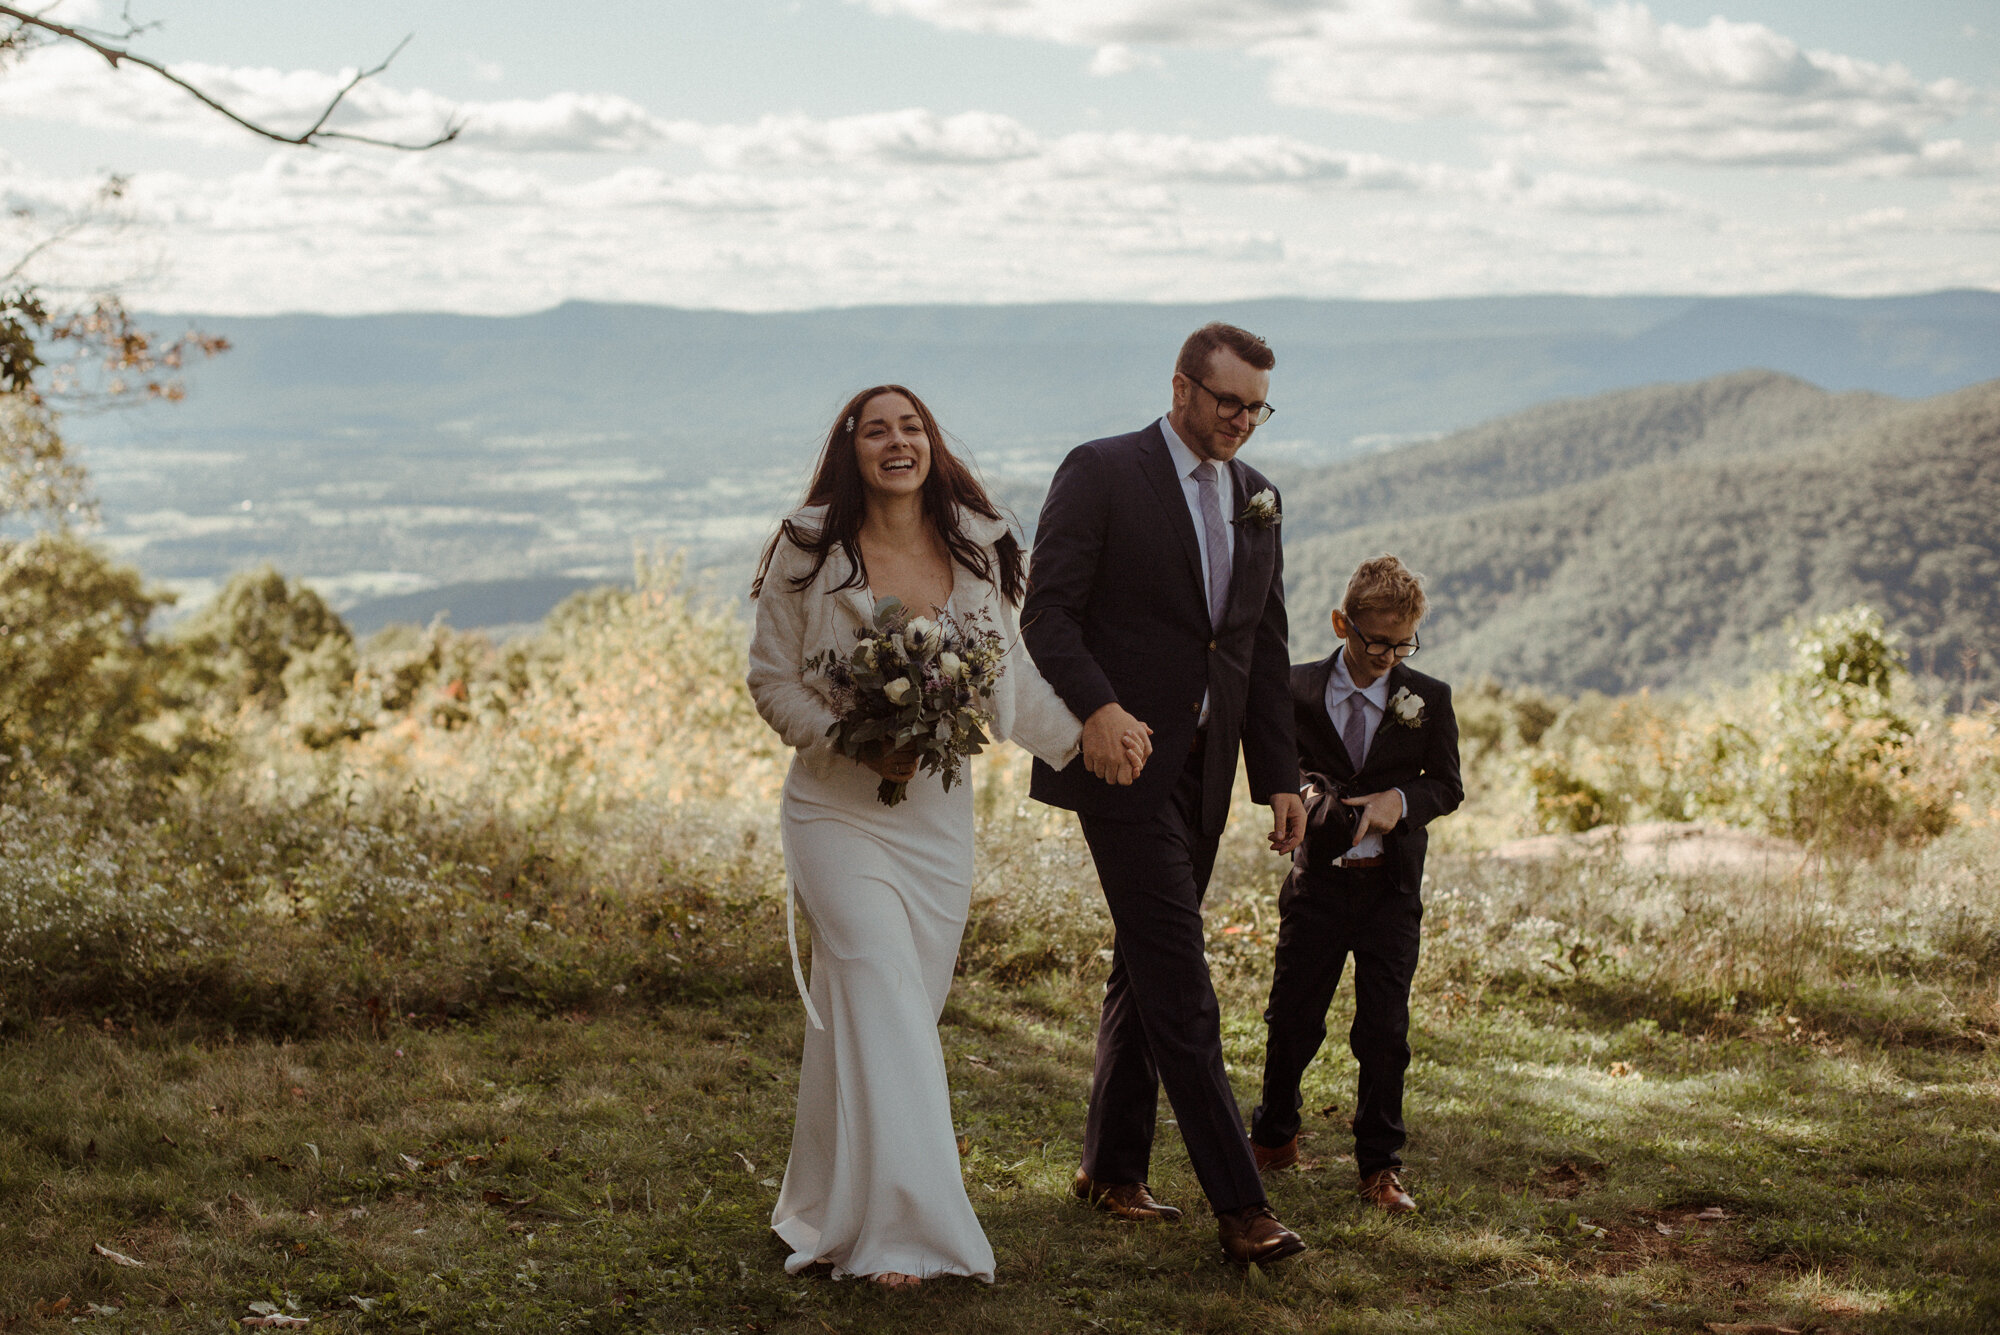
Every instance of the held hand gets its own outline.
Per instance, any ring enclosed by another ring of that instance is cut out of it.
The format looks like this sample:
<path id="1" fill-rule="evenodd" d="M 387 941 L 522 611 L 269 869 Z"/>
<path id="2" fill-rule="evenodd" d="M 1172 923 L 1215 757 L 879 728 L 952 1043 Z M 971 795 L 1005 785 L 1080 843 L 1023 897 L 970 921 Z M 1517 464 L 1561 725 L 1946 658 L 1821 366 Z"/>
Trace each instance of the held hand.
<path id="1" fill-rule="evenodd" d="M 907 783 L 913 780 L 918 770 L 921 752 L 915 748 L 906 747 L 884 753 L 878 743 L 857 757 L 857 761 L 883 778 L 894 782 Z"/>
<path id="2" fill-rule="evenodd" d="M 1343 799 L 1344 804 L 1361 808 L 1354 838 L 1358 842 L 1372 833 L 1391 831 L 1402 819 L 1404 812 L 1403 798 L 1394 789 L 1367 795 Z"/>
<path id="3" fill-rule="evenodd" d="M 1289 854 L 1297 848 L 1305 837 L 1307 820 L 1304 802 L 1298 794 L 1281 792 L 1272 797 L 1273 826 L 1270 836 L 1271 851 L 1278 854 Z"/>
<path id="4" fill-rule="evenodd" d="M 1084 764 L 1090 773 L 1110 783 L 1128 787 L 1138 777 L 1151 753 L 1151 728 L 1114 702 L 1100 707 L 1085 723 L 1082 738 Z"/>

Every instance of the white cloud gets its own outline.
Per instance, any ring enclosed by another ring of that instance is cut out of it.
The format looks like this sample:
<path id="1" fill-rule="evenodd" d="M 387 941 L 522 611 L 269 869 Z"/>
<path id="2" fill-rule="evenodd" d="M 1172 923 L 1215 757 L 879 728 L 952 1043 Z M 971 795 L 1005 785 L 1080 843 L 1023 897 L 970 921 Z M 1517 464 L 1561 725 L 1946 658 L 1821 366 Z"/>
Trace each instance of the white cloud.
<path id="1" fill-rule="evenodd" d="M 461 104 L 384 79 L 360 86 L 340 126 L 381 137 L 423 136 L 454 111 L 471 120 L 459 144 L 429 155 L 272 151 L 168 86 L 51 49 L 0 78 L 0 116 L 111 128 L 139 153 L 151 136 L 234 144 L 242 155 L 171 154 L 171 161 L 250 165 L 135 171 L 127 209 L 174 264 L 131 295 L 159 310 L 529 309 L 576 296 L 748 309 L 890 301 L 1178 299 L 1302 293 L 1397 297 L 1516 291 L 1876 291 L 1996 283 L 1990 240 L 2000 225 L 2000 198 L 1979 187 L 2000 173 L 1993 144 L 1936 130 L 1937 118 L 1974 96 L 1881 66 L 1805 52 L 1753 24 L 1673 28 L 1631 4 L 1594 10 L 1580 0 L 1108 0 L 876 0 L 931 21 L 1073 42 L 1102 74 L 1138 68 L 1169 46 L 1229 46 L 1253 53 L 1284 96 L 1351 113 L 1469 117 L 1486 135 L 1487 152 L 1427 162 L 1298 134 L 1204 134 L 1044 125 L 996 111 L 881 110 L 846 116 L 773 115 L 726 124 L 664 118 L 629 98 L 579 92 Z M 333 94 L 340 74 L 191 66 L 184 71 L 258 118 L 300 126 Z M 83 203 L 97 186 L 26 142 L 0 161 L 0 200 L 56 212 Z M 1837 165 L 1852 179 L 1801 186 L 1787 173 L 1736 174 L 1727 189 L 1696 199 L 1716 173 L 1597 167 L 1638 158 L 1707 166 L 1791 162 Z"/>
<path id="2" fill-rule="evenodd" d="M 1378 154 L 1333 149 L 1294 138 L 1271 135 L 1213 138 L 1161 133 L 1083 131 L 1045 137 L 1017 119 L 983 111 L 944 116 L 922 109 L 837 118 L 769 117 L 744 127 L 676 122 L 667 132 L 675 143 L 699 148 L 714 166 L 732 172 L 868 167 L 975 171 L 990 181 L 996 171 L 1013 180 L 1058 179 L 1349 190 L 1459 193 L 1569 211 L 1656 212 L 1689 207 L 1678 195 L 1620 180 L 1559 173 L 1538 175 L 1512 166 L 1486 171 L 1399 160 Z M 624 173 L 620 179 L 640 181 L 686 180 L 660 171 Z"/>
<path id="3" fill-rule="evenodd" d="M 516 99 L 451 106 L 432 96 L 406 95 L 410 104 L 384 116 L 384 130 L 366 131 L 376 137 L 416 138 L 454 113 L 465 123 L 462 142 L 503 151 L 584 152 L 636 152 L 659 146 L 670 138 L 667 129 L 642 106 L 626 98 L 603 94 L 558 92 L 536 99 Z"/>
<path id="4" fill-rule="evenodd" d="M 461 143 L 495 151 L 528 152 L 638 152 L 667 142 L 668 128 L 636 102 L 615 95 L 561 92 L 534 99 L 458 102 L 429 91 L 399 89 L 378 79 L 362 83 L 346 96 L 330 127 L 385 140 L 420 141 L 434 137 L 449 120 L 465 122 Z M 253 144 L 255 140 L 183 91 L 141 70 L 116 71 L 83 48 L 62 44 L 35 51 L 0 79 L 0 115 L 27 120 L 51 120 L 120 132 L 138 132 L 226 144 Z M 353 73 L 191 64 L 172 66 L 174 73 L 249 120 L 286 134 L 304 131 Z"/>
<path id="5" fill-rule="evenodd" d="M 1181 0 L 865 0 L 875 10 L 906 14 L 942 26 L 1094 46 L 1126 42 L 1248 49 L 1270 64 L 1272 94 L 1280 100 L 1337 112 L 1400 119 L 1466 116 L 1482 119 L 1536 151 L 1576 161 L 1649 161 L 1738 166 L 1871 167 L 1894 160 L 1926 163 L 1926 136 L 1987 99 L 1953 80 L 1920 81 L 1903 67 L 1805 47 L 1764 25 L 1714 18 L 1699 27 L 1662 22 L 1642 5 L 1620 0 L 1600 7 L 1585 0 L 1237 0 L 1213 5 Z"/>
<path id="6" fill-rule="evenodd" d="M 1955 191 L 1951 200 L 1939 210 L 1938 220 L 1942 227 L 1957 232 L 1976 234 L 2000 234 L 2000 186 L 1963 187 Z"/>
<path id="7" fill-rule="evenodd" d="M 1471 175 L 1477 189 L 1493 200 L 1558 213 L 1615 216 L 1680 214 L 1697 215 L 1703 213 L 1690 200 L 1672 192 L 1620 179 L 1555 172 L 1533 173 L 1507 162 Z"/>
<path id="8" fill-rule="evenodd" d="M 1042 151 L 1040 140 L 1027 126 L 1012 118 L 988 112 L 967 112 L 945 117 L 921 108 L 827 119 L 802 116 L 766 117 L 752 125 L 707 127 L 688 123 L 677 124 L 672 131 L 678 142 L 699 144 L 712 162 L 731 167 L 769 167 L 804 164 L 877 162 L 940 166 L 986 166 L 1034 157 Z"/>
<path id="9" fill-rule="evenodd" d="M 1088 73 L 1098 77 L 1114 77 L 1145 68 L 1160 68 L 1164 63 L 1156 53 L 1138 50 L 1122 42 L 1115 42 L 1098 47 L 1088 67 Z"/>
<path id="10" fill-rule="evenodd" d="M 1338 0 L 861 0 L 878 13 L 910 15 L 947 28 L 1092 45 L 1135 42 L 1165 44 L 1221 46 L 1246 44 L 1279 36 L 1309 32 L 1317 15 L 1339 7 Z"/>
<path id="11" fill-rule="evenodd" d="M 1404 297 L 1504 291 L 1876 291 L 1992 284 L 1991 237 L 2000 226 L 2000 195 L 1960 185 L 1944 205 L 1897 204 L 1898 212 L 1796 205 L 1785 218 L 1723 214 L 1641 183 L 1503 164 L 1479 170 L 1328 153 L 1282 139 L 1076 134 L 1023 141 L 1022 156 L 989 166 L 897 160 L 900 139 L 791 126 L 783 141 L 835 147 L 778 166 L 636 163 L 578 177 L 576 162 L 491 154 L 364 155 L 273 151 L 253 168 L 210 178 L 167 172 L 135 173 L 126 206 L 173 259 L 155 282 L 132 287 L 134 300 L 156 309 L 236 311 L 436 308 L 517 312 L 576 297 L 750 309 L 878 302 L 1184 299 L 1288 293 Z M 94 184 L 0 160 L 0 198 L 74 202 Z M 750 126 L 702 128 L 748 135 Z"/>

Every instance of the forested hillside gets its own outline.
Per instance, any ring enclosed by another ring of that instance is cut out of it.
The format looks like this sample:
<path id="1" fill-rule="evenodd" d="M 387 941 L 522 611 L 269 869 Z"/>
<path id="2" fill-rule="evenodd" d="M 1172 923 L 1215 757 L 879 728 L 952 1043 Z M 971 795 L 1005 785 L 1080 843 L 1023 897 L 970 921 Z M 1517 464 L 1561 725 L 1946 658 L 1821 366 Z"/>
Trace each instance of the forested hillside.
<path id="1" fill-rule="evenodd" d="M 1349 465 L 1306 480 L 1288 493 L 1288 571 L 1296 655 L 1325 652 L 1331 641 L 1324 619 L 1349 568 L 1365 555 L 1392 549 L 1428 576 L 1435 607 L 1421 666 L 1446 675 L 1482 673 L 1567 691 L 1678 687 L 1738 678 L 1764 661 L 1785 619 L 1867 601 L 1904 636 L 1917 672 L 1959 682 L 1969 675 L 1990 692 L 2000 672 L 2000 381 L 1910 405 L 1874 396 L 1829 394 L 1785 377 L 1753 373 L 1545 407 L 1361 466 Z"/>
<path id="2" fill-rule="evenodd" d="M 1550 402 L 1428 443 L 1411 445 L 1315 473 L 1287 491 L 1289 538 L 1375 525 L 1390 517 L 1400 520 L 1457 513 L 1514 498 L 1530 497 L 1644 466 L 1678 460 L 1723 460 L 1790 451 L 1901 412 L 1909 405 L 1889 396 L 1859 391 L 1835 395 L 1795 377 L 1754 369 L 1689 384 L 1658 384 L 1581 399 Z"/>

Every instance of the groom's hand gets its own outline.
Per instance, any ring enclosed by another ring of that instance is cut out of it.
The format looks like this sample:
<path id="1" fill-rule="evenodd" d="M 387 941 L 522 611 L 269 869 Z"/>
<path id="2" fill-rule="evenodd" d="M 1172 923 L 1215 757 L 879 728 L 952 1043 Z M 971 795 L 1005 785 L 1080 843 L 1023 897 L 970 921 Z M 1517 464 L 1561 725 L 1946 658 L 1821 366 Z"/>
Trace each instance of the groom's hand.
<path id="1" fill-rule="evenodd" d="M 1343 799 L 1344 804 L 1361 808 L 1354 837 L 1356 843 L 1374 832 L 1388 833 L 1399 823 L 1405 813 L 1402 795 L 1393 789 L 1368 795 Z"/>
<path id="2" fill-rule="evenodd" d="M 1127 787 L 1134 782 L 1151 752 L 1151 728 L 1114 702 L 1102 706 L 1085 722 L 1082 738 L 1084 764 L 1090 773 L 1109 783 Z"/>
<path id="3" fill-rule="evenodd" d="M 1305 837 L 1307 821 L 1305 806 L 1300 794 L 1281 792 L 1272 797 L 1273 827 L 1270 837 L 1271 851 L 1280 854 L 1288 854 L 1295 850 Z"/>

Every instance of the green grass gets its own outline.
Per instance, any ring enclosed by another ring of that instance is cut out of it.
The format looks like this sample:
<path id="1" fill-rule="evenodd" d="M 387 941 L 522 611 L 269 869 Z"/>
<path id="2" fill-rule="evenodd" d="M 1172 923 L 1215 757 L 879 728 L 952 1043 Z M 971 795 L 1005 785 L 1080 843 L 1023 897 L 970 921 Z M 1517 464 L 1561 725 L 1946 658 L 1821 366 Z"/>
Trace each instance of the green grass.
<path id="1" fill-rule="evenodd" d="M 1568 988 L 1450 989 L 1426 967 L 1409 1097 L 1417 1218 L 1389 1220 L 1355 1201 L 1342 1116 L 1351 1105 L 1352 1067 L 1343 1049 L 1324 1053 L 1307 1086 L 1315 1170 L 1281 1175 L 1272 1201 L 1314 1250 L 1265 1274 L 1223 1265 L 1178 1139 L 1163 1134 L 1153 1183 L 1191 1213 L 1181 1226 L 1129 1228 L 1064 1197 L 1077 1158 L 1099 966 L 1002 983 L 980 972 L 961 977 L 942 1030 L 966 1152 L 966 1183 L 1000 1259 L 996 1285 L 940 1280 L 910 1295 L 782 1272 L 783 1249 L 766 1228 L 789 1138 L 801 1022 L 796 999 L 763 973 L 698 1005 L 607 1004 L 570 1014 L 499 1013 L 471 1023 L 392 1023 L 292 1042 L 50 1021 L 0 1050 L 0 1326 L 23 1329 L 221 1331 L 259 1300 L 311 1317 L 313 1331 L 1453 1331 L 1700 1330 L 1702 1322 L 1763 1320 L 1826 1331 L 1982 1331 L 2000 1319 L 2000 1065 L 1984 1044 L 1917 1047 L 1835 1038 L 1788 1023 L 1676 1032 L 1571 1003 Z M 1248 965 L 1224 972 L 1230 1057 L 1245 1106 L 1254 1100 L 1264 971 Z M 146 1262 L 133 1270 L 91 1254 L 93 1243 Z"/>
<path id="2" fill-rule="evenodd" d="M 785 1273 L 768 1221 L 788 1146 L 803 1018 L 783 959 L 782 882 L 769 793 L 700 803 L 659 795 L 567 813 L 478 790 L 280 770 L 128 802 L 126 789 L 14 788 L 0 802 L 0 1330 L 221 1331 L 265 1303 L 329 1331 L 939 1332 L 1700 1330 L 1705 1322 L 1770 1322 L 1821 1332 L 1990 1331 L 2000 1323 L 2000 826 L 1972 825 L 1919 851 L 1779 875 L 1674 877 L 1605 860 L 1518 866 L 1456 852 L 1432 858 L 1408 1100 L 1417 1218 L 1393 1221 L 1356 1201 L 1343 1120 L 1353 1101 L 1343 993 L 1307 1088 L 1313 1168 L 1273 1182 L 1273 1203 L 1314 1250 L 1267 1273 L 1226 1266 L 1175 1133 L 1163 1129 L 1152 1184 L 1190 1214 L 1181 1225 L 1132 1229 L 1070 1201 L 1108 929 L 1073 819 L 1027 802 L 1018 757 L 981 774 L 976 909 L 943 1030 L 970 1194 L 1000 1259 L 996 1285 L 939 1280 L 912 1294 Z M 1246 803 L 1225 839 L 1209 904 L 1209 937 L 1241 1103 L 1254 1102 L 1279 870 Z"/>

